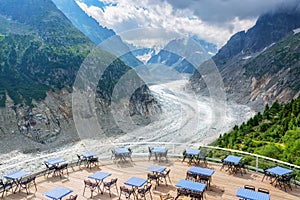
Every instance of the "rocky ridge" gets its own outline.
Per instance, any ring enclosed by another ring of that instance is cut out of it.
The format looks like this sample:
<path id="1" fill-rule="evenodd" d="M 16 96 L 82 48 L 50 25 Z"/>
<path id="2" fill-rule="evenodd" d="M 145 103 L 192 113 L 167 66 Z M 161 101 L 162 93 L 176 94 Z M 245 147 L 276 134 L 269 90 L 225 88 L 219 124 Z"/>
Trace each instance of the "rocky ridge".
<path id="1" fill-rule="evenodd" d="M 254 110 L 259 111 L 263 110 L 265 104 L 271 104 L 277 100 L 282 103 L 288 102 L 299 95 L 299 80 L 295 77 L 299 77 L 299 47 L 300 43 L 298 34 L 294 34 L 294 30 L 300 27 L 300 15 L 299 2 L 296 5 L 283 7 L 265 14 L 258 18 L 255 26 L 248 30 L 247 32 L 243 31 L 232 36 L 225 46 L 221 48 L 217 54 L 212 59 L 217 67 L 223 79 L 224 87 L 228 99 L 238 103 L 250 105 Z M 199 93 L 210 94 L 202 76 L 197 70 L 190 79 L 190 85 L 192 89 Z M 205 64 L 199 67 L 205 68 Z"/>

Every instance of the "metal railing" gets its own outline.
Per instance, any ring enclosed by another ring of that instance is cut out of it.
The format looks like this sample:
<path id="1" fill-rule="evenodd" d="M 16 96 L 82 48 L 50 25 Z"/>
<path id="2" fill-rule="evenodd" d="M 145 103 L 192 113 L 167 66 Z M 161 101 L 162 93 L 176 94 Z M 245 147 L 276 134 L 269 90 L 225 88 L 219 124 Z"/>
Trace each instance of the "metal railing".
<path id="1" fill-rule="evenodd" d="M 161 146 L 168 148 L 168 157 L 182 157 L 183 151 L 190 148 L 194 148 L 199 149 L 206 152 L 208 160 L 214 162 L 220 162 L 222 158 L 229 154 L 242 156 L 245 163 L 248 168 L 257 172 L 262 172 L 264 168 L 268 168 L 273 166 L 278 165 L 294 170 L 294 172 L 300 176 L 300 166 L 289 163 L 260 155 L 241 151 L 223 148 L 212 146 L 206 146 L 199 144 L 195 143 L 191 144 L 187 143 L 179 143 L 157 142 L 130 142 L 126 143 L 101 144 L 93 145 L 84 144 L 79 148 L 74 149 L 70 148 L 47 154 L 41 154 L 34 158 L 29 159 L 5 166 L 0 167 L 0 176 L 2 176 L 13 171 L 18 170 L 24 170 L 28 172 L 40 174 L 45 170 L 44 161 L 51 158 L 60 157 L 64 159 L 71 165 L 77 163 L 77 158 L 76 154 L 81 154 L 85 152 L 96 152 L 100 160 L 107 160 L 111 159 L 111 151 L 116 147 L 127 147 L 132 149 L 133 151 L 132 157 L 147 157 L 149 154 L 148 147 Z"/>

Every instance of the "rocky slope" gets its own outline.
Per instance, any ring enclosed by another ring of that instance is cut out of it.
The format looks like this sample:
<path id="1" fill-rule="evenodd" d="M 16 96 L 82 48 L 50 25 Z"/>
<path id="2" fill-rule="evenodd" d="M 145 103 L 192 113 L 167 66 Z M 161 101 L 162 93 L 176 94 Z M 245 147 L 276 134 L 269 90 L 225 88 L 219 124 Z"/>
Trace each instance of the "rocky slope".
<path id="1" fill-rule="evenodd" d="M 299 2 L 296 5 L 280 8 L 261 16 L 253 27 L 246 32 L 242 31 L 232 36 L 225 46 L 221 48 L 217 54 L 212 59 L 215 63 L 223 79 L 224 87 L 228 99 L 235 101 L 239 103 L 251 105 L 253 109 L 260 111 L 264 108 L 264 104 L 270 104 L 277 100 L 280 102 L 287 102 L 299 95 L 299 64 L 299 34 L 294 35 L 294 30 L 300 27 L 300 15 Z M 191 88 L 198 92 L 207 93 L 206 84 L 197 70 L 190 79 L 190 84 Z M 206 68 L 203 64 L 202 68 Z"/>
<path id="2" fill-rule="evenodd" d="M 128 66 L 135 67 L 139 65 L 142 64 L 130 51 L 126 44 L 122 40 L 119 36 L 116 36 L 116 34 L 113 30 L 103 27 L 93 18 L 87 15 L 78 5 L 74 0 L 52 0 L 56 5 L 72 23 L 78 29 L 84 34 L 93 42 L 97 45 L 109 38 L 113 37 L 119 48 L 124 52 L 127 53 L 119 58 Z"/>
<path id="3" fill-rule="evenodd" d="M 95 46 L 91 41 L 72 25 L 70 21 L 58 10 L 53 2 L 49 0 L 14 0 L 8 1 L 0 0 L 0 83 L 0 137 L 6 138 L 21 135 L 43 144 L 51 142 L 54 146 L 59 143 L 64 144 L 79 139 L 73 119 L 72 94 L 78 71 L 85 60 Z M 132 69 L 114 56 L 99 49 L 97 66 L 106 70 L 97 78 L 96 87 L 96 109 L 97 115 L 102 116 L 99 121 L 109 115 L 114 88 L 122 77 Z M 131 72 L 129 78 L 133 86 L 137 81 L 142 90 L 131 94 L 134 98 L 127 104 L 120 106 L 120 111 L 126 112 L 127 116 L 134 115 L 141 120 L 148 119 L 150 114 L 160 112 L 160 107 L 150 93 L 149 89 L 144 85 L 136 74 Z M 103 129 L 105 134 L 119 134 L 123 132 L 113 130 L 104 124 Z M 119 91 L 125 93 L 131 90 L 127 87 L 120 87 Z M 88 74 L 94 74 L 91 70 Z M 116 121 L 112 121 L 116 125 Z"/>

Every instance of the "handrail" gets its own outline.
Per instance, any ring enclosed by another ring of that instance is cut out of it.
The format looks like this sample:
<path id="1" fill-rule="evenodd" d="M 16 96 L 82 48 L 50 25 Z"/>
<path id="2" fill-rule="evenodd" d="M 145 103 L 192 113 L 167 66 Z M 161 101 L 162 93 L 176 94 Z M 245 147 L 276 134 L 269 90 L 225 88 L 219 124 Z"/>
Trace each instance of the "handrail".
<path id="1" fill-rule="evenodd" d="M 147 146 L 160 145 L 165 145 L 163 146 L 171 145 L 173 149 L 170 149 L 170 155 L 180 157 L 183 150 L 191 147 L 198 148 L 206 148 L 216 150 L 220 150 L 245 155 L 249 155 L 256 158 L 256 165 L 255 167 L 256 171 L 259 171 L 258 164 L 258 159 L 264 159 L 273 162 L 281 164 L 300 170 L 300 166 L 296 165 L 283 161 L 268 157 L 260 155 L 242 151 L 224 148 L 212 146 L 203 145 L 199 143 L 183 143 L 161 142 L 145 142 L 141 141 L 139 142 L 128 142 L 105 144 L 99 144 L 92 146 L 85 147 L 83 144 L 83 149 L 78 149 L 77 152 L 71 148 L 39 156 L 39 157 L 29 159 L 13 164 L 0 168 L 0 173 L 6 170 L 19 167 L 22 164 L 34 163 L 37 164 L 37 161 L 40 165 L 43 163 L 44 159 L 49 158 L 55 156 L 62 156 L 67 154 L 65 153 L 72 153 L 75 157 L 75 153 L 80 152 L 87 151 L 91 150 L 96 151 L 92 148 L 96 148 L 98 151 L 102 149 L 100 148 L 105 148 L 106 152 L 101 151 L 101 153 L 107 156 L 111 149 L 117 146 L 143 146 L 143 150 L 142 153 L 148 153 L 148 149 Z M 139 151 L 135 151 L 135 148 L 133 148 L 133 153 L 138 153 Z M 73 162 L 75 160 L 72 158 Z"/>

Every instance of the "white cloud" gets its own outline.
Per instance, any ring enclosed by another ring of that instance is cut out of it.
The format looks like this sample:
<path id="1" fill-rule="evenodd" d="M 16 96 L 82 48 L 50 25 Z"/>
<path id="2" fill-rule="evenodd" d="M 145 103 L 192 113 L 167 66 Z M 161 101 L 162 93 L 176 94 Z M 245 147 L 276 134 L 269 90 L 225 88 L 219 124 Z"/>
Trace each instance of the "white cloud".
<path id="1" fill-rule="evenodd" d="M 80 1 L 77 1 L 78 5 L 87 13 L 98 21 L 103 26 L 112 29 L 124 39 L 133 43 L 145 46 L 158 45 L 162 45 L 175 37 L 176 34 L 182 35 L 195 35 L 205 40 L 216 44 L 220 47 L 225 44 L 232 34 L 238 31 L 247 29 L 254 25 L 256 18 L 245 18 L 241 20 L 237 17 L 230 21 L 225 22 L 222 24 L 215 24 L 206 22 L 200 19 L 199 15 L 196 15 L 194 11 L 188 7 L 180 9 L 174 7 L 166 1 L 156 0 L 101 0 L 108 5 L 103 8 L 92 6 L 89 7 L 84 4 L 84 0 Z M 139 34 L 144 37 L 139 37 L 128 39 L 128 33 L 134 33 L 132 32 Z M 148 31 L 152 28 L 155 30 L 163 30 L 158 33 L 160 34 L 154 34 Z M 165 33 L 169 31 L 169 35 Z M 144 29 L 147 31 L 140 31 Z"/>

